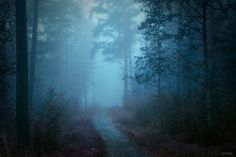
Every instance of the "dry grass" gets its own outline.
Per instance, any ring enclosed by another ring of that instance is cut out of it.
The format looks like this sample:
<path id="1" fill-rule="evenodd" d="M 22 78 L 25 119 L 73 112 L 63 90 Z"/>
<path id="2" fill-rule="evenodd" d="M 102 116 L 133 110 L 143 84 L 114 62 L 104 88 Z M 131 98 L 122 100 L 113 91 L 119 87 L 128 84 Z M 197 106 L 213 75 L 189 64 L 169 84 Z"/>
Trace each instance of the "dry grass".
<path id="1" fill-rule="evenodd" d="M 130 114 L 123 110 L 118 108 L 114 108 L 110 110 L 110 114 L 112 118 L 117 127 L 129 137 L 135 140 L 140 147 L 146 152 L 146 154 L 152 157 L 219 157 L 232 156 L 234 155 L 233 148 L 229 148 L 228 146 L 210 146 L 208 147 L 204 146 L 200 146 L 196 144 L 185 143 L 180 137 L 172 137 L 162 136 L 156 128 L 152 128 L 149 126 L 142 126 L 138 125 Z"/>

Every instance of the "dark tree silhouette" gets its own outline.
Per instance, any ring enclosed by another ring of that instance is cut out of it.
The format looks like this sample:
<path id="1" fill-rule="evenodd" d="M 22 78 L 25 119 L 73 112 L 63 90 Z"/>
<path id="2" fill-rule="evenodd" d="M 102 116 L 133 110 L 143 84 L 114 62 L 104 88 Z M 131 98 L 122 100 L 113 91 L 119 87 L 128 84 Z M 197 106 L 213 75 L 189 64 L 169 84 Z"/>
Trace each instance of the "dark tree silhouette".
<path id="1" fill-rule="evenodd" d="M 16 0 L 16 46 L 17 60 L 16 89 L 17 87 L 16 96 L 16 116 L 17 140 L 20 147 L 24 148 L 29 142 L 29 128 L 28 97 L 28 63 L 27 42 L 27 35 L 26 14 L 26 1 L 24 0 Z"/>

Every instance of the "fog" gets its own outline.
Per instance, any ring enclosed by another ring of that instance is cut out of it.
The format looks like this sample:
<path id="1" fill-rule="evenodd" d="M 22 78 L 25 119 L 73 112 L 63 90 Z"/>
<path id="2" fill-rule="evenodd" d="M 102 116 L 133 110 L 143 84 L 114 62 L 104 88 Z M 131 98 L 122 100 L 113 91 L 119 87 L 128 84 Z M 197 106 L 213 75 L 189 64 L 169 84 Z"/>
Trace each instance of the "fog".
<path id="1" fill-rule="evenodd" d="M 108 62 L 104 61 L 104 57 L 102 55 L 98 55 L 96 58 L 95 64 L 96 66 L 94 75 L 94 81 L 95 85 L 94 88 L 95 100 L 95 104 L 101 105 L 106 107 L 117 106 L 122 106 L 123 100 L 123 84 L 122 75 L 123 73 L 121 64 L 117 63 Z"/>
<path id="2" fill-rule="evenodd" d="M 35 84 L 33 88 L 34 97 L 33 100 L 36 104 L 42 103 L 43 98 L 47 93 L 46 91 L 51 88 L 63 94 L 68 102 L 75 103 L 82 107 L 94 105 L 107 107 L 112 106 L 122 106 L 125 96 L 125 92 L 132 89 L 126 84 L 130 80 L 132 68 L 136 56 L 140 51 L 140 32 L 138 32 L 138 24 L 144 20 L 144 15 L 140 10 L 139 6 L 133 2 L 124 1 L 122 5 L 127 5 L 130 10 L 123 10 L 121 6 L 114 8 L 119 3 L 115 1 L 110 2 L 91 0 L 78 0 L 76 1 L 40 2 L 39 6 L 38 33 L 38 49 L 36 53 L 35 72 Z M 54 4 L 59 7 L 53 7 Z M 128 25 L 123 28 L 122 26 Z"/>
<path id="3" fill-rule="evenodd" d="M 160 156 L 166 157 L 173 156 L 189 156 L 210 157 L 230 155 L 234 155 L 232 150 L 236 150 L 235 106 L 236 98 L 236 52 L 236 0 L 230 0 L 61 0 L 0 0 L 0 156 L 6 157 L 45 156 L 62 156 L 66 157 L 81 156 L 133 157 Z"/>

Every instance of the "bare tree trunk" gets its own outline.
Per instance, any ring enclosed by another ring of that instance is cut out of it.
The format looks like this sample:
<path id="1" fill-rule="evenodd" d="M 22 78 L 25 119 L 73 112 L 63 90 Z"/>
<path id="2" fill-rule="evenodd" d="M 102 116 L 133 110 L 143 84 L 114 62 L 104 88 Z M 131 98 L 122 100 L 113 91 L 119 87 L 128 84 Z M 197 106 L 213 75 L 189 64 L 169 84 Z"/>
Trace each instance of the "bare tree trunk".
<path id="1" fill-rule="evenodd" d="M 7 82 L 6 84 L 6 78 L 5 73 L 1 72 L 3 73 L 0 73 L 0 141 L 3 134 L 5 127 L 6 119 L 5 121 L 6 107 L 6 99 L 7 95 L 6 94 L 7 90 L 6 86 Z M 4 45 L 0 45 L 2 46 L 0 50 L 0 58 L 1 56 L 0 65 L 4 67 L 5 67 L 6 61 L 5 63 L 6 59 L 5 47 Z"/>
<path id="2" fill-rule="evenodd" d="M 131 29 L 131 21 L 132 21 L 131 17 L 132 15 L 130 13 L 129 8 L 127 8 L 127 4 L 125 3 L 122 4 L 124 9 L 123 16 L 124 20 L 123 29 L 124 36 L 123 40 L 124 54 L 124 66 L 125 64 L 124 73 L 124 106 L 129 107 L 131 107 L 126 105 L 131 105 L 131 95 L 132 97 L 131 90 L 131 83 L 129 79 L 129 75 L 131 72 L 131 48 L 133 40 L 132 38 L 133 34 L 132 30 Z"/>
<path id="3" fill-rule="evenodd" d="M 33 11 L 34 11 L 33 19 L 33 23 L 32 40 L 31 51 L 29 73 L 29 104 L 32 108 L 32 101 L 34 96 L 34 92 L 35 76 L 35 67 L 36 61 L 37 45 L 38 23 L 38 16 L 39 4 L 39 0 L 35 0 L 34 3 L 34 7 Z"/>
<path id="4" fill-rule="evenodd" d="M 125 64 L 123 65 L 125 65 L 124 70 L 124 106 L 126 106 L 127 108 L 128 103 L 127 105 L 128 101 L 128 56 L 127 51 L 128 50 L 124 49 L 124 60 Z"/>
<path id="5" fill-rule="evenodd" d="M 178 28 L 178 32 L 179 38 L 177 40 L 177 74 L 178 72 L 177 78 L 177 82 L 176 87 L 177 91 L 175 92 L 177 92 L 176 96 L 177 104 L 180 104 L 180 102 L 182 91 L 181 87 L 182 87 L 181 73 L 183 72 L 183 67 L 181 55 L 182 51 L 181 42 L 183 39 L 183 31 L 181 30 L 181 26 L 177 26 L 180 28 Z M 182 24 L 183 22 L 183 1 L 181 0 L 181 1 L 176 3 L 178 3 L 178 11 L 179 15 L 178 20 L 179 24 Z"/>
<path id="6" fill-rule="evenodd" d="M 160 106 L 161 104 L 161 75 L 159 73 L 158 80 L 158 84 L 157 89 L 158 87 L 158 101 Z"/>
<path id="7" fill-rule="evenodd" d="M 63 67 L 64 73 L 64 79 L 63 81 L 64 85 L 63 89 L 65 94 L 64 95 L 65 100 L 67 96 L 65 95 L 68 94 L 68 82 L 67 84 L 68 80 L 68 59 L 67 44 L 67 37 L 65 34 L 64 39 L 64 54 L 63 52 L 64 58 L 64 69 Z"/>
<path id="8" fill-rule="evenodd" d="M 93 104 L 95 107 L 95 100 L 96 102 L 95 97 L 95 82 L 94 80 L 92 84 L 93 90 Z"/>
<path id="9" fill-rule="evenodd" d="M 128 80 L 129 88 L 128 86 L 129 94 L 129 101 L 130 105 L 134 106 L 133 105 L 133 80 L 129 79 Z M 131 49 L 129 46 L 128 55 L 128 75 L 131 76 L 132 74 L 132 58 Z"/>
<path id="10" fill-rule="evenodd" d="M 7 128 L 7 88 L 6 75 L 3 73 L 1 73 L 0 78 L 0 146 L 2 146 L 2 148 L 0 148 L 0 157 L 2 152 L 2 155 L 7 157 L 9 153 L 8 152 L 8 148 L 6 132 Z M 0 63 L 1 66 L 6 66 L 6 62 L 5 64 L 6 58 L 6 52 L 4 44 L 2 47 L 3 47 L 1 51 L 2 53 L 1 55 L 3 63 Z"/>
<path id="11" fill-rule="evenodd" d="M 161 94 L 162 90 L 161 92 L 161 73 L 163 72 L 159 71 L 158 74 L 158 82 L 157 86 L 158 90 L 158 101 L 160 106 L 162 102 L 160 101 L 162 101 L 161 98 L 162 97 Z M 160 60 L 161 56 L 161 52 L 162 54 L 161 49 L 162 49 L 161 40 L 160 38 L 157 38 L 157 51 L 159 59 L 158 64 L 159 64 L 159 68 L 161 69 L 162 63 L 161 62 L 161 58 Z M 160 29 L 159 26 L 158 29 Z"/>
<path id="12" fill-rule="evenodd" d="M 208 45 L 207 41 L 208 42 L 207 25 L 207 0 L 203 0 L 203 4 L 202 8 L 203 14 L 203 21 L 202 28 L 203 32 L 202 34 L 203 42 L 203 46 L 204 62 L 205 84 L 205 101 L 207 109 L 207 125 L 208 129 L 211 129 L 212 127 L 212 105 L 211 100 L 210 85 L 210 81 L 209 62 L 209 58 Z"/>
<path id="13" fill-rule="evenodd" d="M 16 54 L 17 60 L 16 87 L 16 123 L 17 139 L 19 146 L 18 148 L 26 148 L 26 147 L 29 143 L 29 123 L 28 102 L 28 63 L 27 42 L 27 34 L 26 13 L 26 0 L 16 0 Z"/>

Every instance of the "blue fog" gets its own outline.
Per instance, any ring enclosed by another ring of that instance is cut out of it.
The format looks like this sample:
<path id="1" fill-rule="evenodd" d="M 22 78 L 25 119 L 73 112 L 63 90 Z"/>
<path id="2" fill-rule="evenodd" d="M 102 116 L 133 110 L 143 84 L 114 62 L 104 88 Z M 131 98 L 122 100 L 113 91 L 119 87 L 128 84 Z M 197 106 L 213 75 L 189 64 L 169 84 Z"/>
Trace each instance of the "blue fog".
<path id="1" fill-rule="evenodd" d="M 95 92 L 96 94 L 95 99 L 95 103 L 102 106 L 109 106 L 118 105 L 118 106 L 122 105 L 123 91 L 122 69 L 120 64 L 115 62 L 110 62 L 104 61 L 104 57 L 102 55 L 98 55 L 96 58 L 95 73 L 94 77 L 95 79 Z"/>

